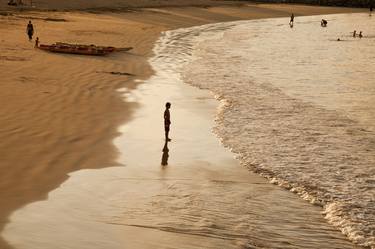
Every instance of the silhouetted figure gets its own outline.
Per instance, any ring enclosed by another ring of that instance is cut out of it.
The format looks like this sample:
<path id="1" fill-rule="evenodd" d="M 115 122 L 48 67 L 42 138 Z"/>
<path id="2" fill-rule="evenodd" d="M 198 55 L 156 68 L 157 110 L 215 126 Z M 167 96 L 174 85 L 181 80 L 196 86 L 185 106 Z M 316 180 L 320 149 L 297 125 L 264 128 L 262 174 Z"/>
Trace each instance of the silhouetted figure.
<path id="1" fill-rule="evenodd" d="M 290 18 L 290 22 L 289 23 L 291 27 L 293 26 L 294 22 L 294 14 L 293 12 Z"/>
<path id="2" fill-rule="evenodd" d="M 371 2 L 370 4 L 370 8 L 369 6 L 370 12 L 370 17 L 372 15 L 373 7 Z"/>
<path id="3" fill-rule="evenodd" d="M 38 48 L 39 46 L 39 37 L 37 37 L 35 41 L 35 48 Z"/>
<path id="4" fill-rule="evenodd" d="M 9 0 L 8 3 L 8 5 L 13 6 L 17 6 L 17 3 L 13 0 Z"/>
<path id="5" fill-rule="evenodd" d="M 168 165 L 169 152 L 168 145 L 168 140 L 166 140 L 162 151 L 163 151 L 161 162 L 161 165 L 165 166 Z"/>
<path id="6" fill-rule="evenodd" d="M 355 39 L 356 35 L 356 30 L 354 30 L 353 32 L 353 36 Z"/>
<path id="7" fill-rule="evenodd" d="M 13 6 L 23 5 L 23 4 L 22 0 L 9 0 L 8 3 L 8 5 Z"/>
<path id="8" fill-rule="evenodd" d="M 339 38 L 337 38 L 337 41 L 341 41 L 341 39 Z"/>
<path id="9" fill-rule="evenodd" d="M 171 125 L 170 116 L 170 112 L 169 110 L 171 106 L 171 103 L 167 102 L 165 106 L 166 106 L 166 108 L 164 112 L 164 123 L 165 133 L 165 137 L 166 141 L 171 141 L 171 139 L 169 137 L 170 123 Z"/>
<path id="10" fill-rule="evenodd" d="M 362 32 L 361 30 L 358 36 L 360 37 L 358 38 L 362 38 L 363 37 Z"/>
<path id="11" fill-rule="evenodd" d="M 326 21 L 328 20 L 322 19 L 321 21 L 321 25 L 322 27 L 326 27 L 328 22 Z"/>
<path id="12" fill-rule="evenodd" d="M 26 31 L 26 32 L 29 38 L 29 41 L 31 41 L 34 33 L 34 28 L 32 23 L 31 22 L 30 20 L 27 26 Z"/>

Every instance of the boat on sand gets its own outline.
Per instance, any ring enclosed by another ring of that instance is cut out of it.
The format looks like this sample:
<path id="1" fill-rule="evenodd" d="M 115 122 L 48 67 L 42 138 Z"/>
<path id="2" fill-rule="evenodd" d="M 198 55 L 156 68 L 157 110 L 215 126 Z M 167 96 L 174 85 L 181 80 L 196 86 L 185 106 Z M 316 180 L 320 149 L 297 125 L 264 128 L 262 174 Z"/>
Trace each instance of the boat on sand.
<path id="1" fill-rule="evenodd" d="M 102 56 L 117 51 L 128 51 L 132 49 L 132 47 L 120 48 L 119 48 L 108 46 L 85 45 L 79 44 L 73 44 L 58 42 L 55 43 L 50 45 L 42 44 L 41 44 L 37 46 L 36 47 L 42 50 L 59 53 L 67 53 L 72 54 L 91 55 Z"/>

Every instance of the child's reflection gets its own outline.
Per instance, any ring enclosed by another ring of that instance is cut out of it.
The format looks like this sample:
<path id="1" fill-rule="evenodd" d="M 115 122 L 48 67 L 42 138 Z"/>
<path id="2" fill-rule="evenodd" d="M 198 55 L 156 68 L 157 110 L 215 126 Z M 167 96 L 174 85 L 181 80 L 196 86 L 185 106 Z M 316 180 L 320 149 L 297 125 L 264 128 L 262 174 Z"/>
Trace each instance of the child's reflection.
<path id="1" fill-rule="evenodd" d="M 166 140 L 162 151 L 163 151 L 161 163 L 161 165 L 165 166 L 168 165 L 169 152 L 168 145 L 168 140 Z"/>

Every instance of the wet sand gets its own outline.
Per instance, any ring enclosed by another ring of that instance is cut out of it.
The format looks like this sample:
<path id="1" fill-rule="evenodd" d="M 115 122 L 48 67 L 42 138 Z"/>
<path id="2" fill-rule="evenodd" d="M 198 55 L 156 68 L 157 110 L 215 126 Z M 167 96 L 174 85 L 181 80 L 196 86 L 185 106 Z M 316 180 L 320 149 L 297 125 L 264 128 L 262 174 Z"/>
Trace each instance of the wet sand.
<path id="1" fill-rule="evenodd" d="M 223 147 L 216 136 L 211 132 L 219 104 L 208 91 L 204 91 L 181 82 L 176 75 L 170 74 L 165 77 L 163 72 L 152 77 L 129 94 L 125 93 L 126 99 L 141 104 L 130 121 L 118 128 L 122 135 L 115 139 L 115 146 L 123 152 L 117 160 L 125 166 L 93 170 L 83 170 L 70 174 L 70 178 L 59 188 L 49 193 L 47 200 L 29 204 L 13 213 L 3 232 L 3 237 L 18 249 L 44 249 L 55 248 L 86 249 L 121 249 L 184 248 L 188 249 L 247 248 L 311 248 L 332 248 L 352 249 L 359 248 L 352 244 L 338 231 L 324 220 L 319 207 L 311 205 L 294 194 L 275 185 L 269 184 L 266 180 L 242 167 L 229 150 Z M 167 101 L 171 101 L 171 134 L 172 141 L 166 144 L 163 135 L 163 104 Z"/>
<path id="2" fill-rule="evenodd" d="M 146 79 L 153 73 L 147 62 L 147 58 L 152 54 L 151 50 L 161 31 L 171 29 L 208 23 L 244 19 L 288 16 L 291 12 L 302 15 L 360 11 L 348 9 L 276 5 L 252 5 L 239 8 L 234 6 L 205 8 L 189 7 L 179 8 L 145 9 L 122 13 L 44 12 L 2 12 L 0 26 L 2 34 L 0 41 L 1 103 L 0 154 L 1 158 L 0 169 L 1 173 L 0 188 L 0 227 L 6 224 L 11 213 L 28 203 L 46 198 L 47 194 L 66 180 L 69 172 L 90 168 L 99 168 L 117 165 L 117 149 L 111 142 L 118 134 L 117 127 L 132 117 L 137 103 L 125 103 L 116 89 L 124 86 L 129 92 L 137 86 L 133 79 Z M 29 19 L 32 19 L 42 43 L 48 43 L 59 41 L 119 46 L 133 46 L 134 50 L 129 53 L 117 53 L 104 58 L 51 54 L 36 50 L 26 38 L 25 25 Z M 129 73 L 134 76 L 111 74 L 111 72 Z M 4 241 L 0 248 L 9 248 Z"/>

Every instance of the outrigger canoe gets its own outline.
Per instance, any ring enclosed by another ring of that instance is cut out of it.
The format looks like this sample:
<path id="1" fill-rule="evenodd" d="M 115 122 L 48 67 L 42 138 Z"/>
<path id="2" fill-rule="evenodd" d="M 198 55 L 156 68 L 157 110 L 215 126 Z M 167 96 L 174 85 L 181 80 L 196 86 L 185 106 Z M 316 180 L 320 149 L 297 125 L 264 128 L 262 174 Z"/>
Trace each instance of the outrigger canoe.
<path id="1" fill-rule="evenodd" d="M 128 51 L 132 49 L 132 47 L 120 48 L 101 46 L 91 45 L 87 45 L 73 44 L 57 42 L 51 45 L 40 44 L 37 48 L 47 51 L 59 53 L 67 53 L 72 54 L 91 55 L 102 56 L 117 51 Z"/>

